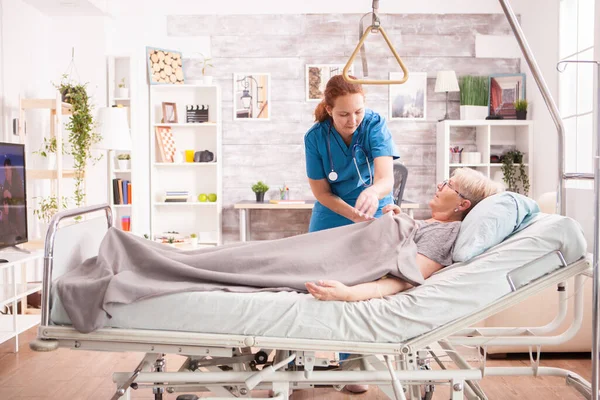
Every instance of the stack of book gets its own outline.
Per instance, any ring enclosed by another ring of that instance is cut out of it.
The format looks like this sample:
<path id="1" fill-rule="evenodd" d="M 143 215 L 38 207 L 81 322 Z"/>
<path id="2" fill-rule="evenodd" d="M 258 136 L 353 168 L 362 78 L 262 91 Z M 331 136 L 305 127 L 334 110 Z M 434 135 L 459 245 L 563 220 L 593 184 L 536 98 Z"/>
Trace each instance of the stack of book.
<path id="1" fill-rule="evenodd" d="M 113 179 L 113 204 L 118 205 L 122 205 L 131 204 L 131 183 L 129 180 L 117 179 Z"/>
<path id="2" fill-rule="evenodd" d="M 166 192 L 165 193 L 165 202 L 187 202 L 189 197 L 189 192 L 187 191 L 168 191 Z"/>

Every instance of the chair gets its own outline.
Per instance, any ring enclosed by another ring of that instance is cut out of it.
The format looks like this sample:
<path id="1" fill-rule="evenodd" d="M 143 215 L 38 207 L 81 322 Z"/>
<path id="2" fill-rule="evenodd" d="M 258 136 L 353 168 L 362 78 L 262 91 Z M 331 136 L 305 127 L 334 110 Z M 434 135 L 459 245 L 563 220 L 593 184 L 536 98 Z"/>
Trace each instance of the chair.
<path id="1" fill-rule="evenodd" d="M 407 168 L 399 161 L 394 161 L 393 168 L 394 181 L 393 192 L 393 198 L 396 205 L 400 206 L 403 198 L 403 195 L 406 184 L 408 173 Z"/>

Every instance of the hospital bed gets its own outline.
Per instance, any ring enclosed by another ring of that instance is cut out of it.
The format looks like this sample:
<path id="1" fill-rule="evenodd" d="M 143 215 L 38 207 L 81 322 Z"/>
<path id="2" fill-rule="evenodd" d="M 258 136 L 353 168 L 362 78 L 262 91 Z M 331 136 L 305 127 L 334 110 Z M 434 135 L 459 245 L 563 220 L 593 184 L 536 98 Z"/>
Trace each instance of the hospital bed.
<path id="1" fill-rule="evenodd" d="M 421 287 L 386 298 L 357 303 L 318 302 L 306 295 L 295 293 L 182 293 L 111 308 L 112 318 L 106 327 L 87 334 L 80 333 L 72 328 L 52 285 L 53 280 L 88 257 L 96 254 L 101 238 L 113 219 L 108 205 L 57 213 L 52 220 L 45 245 L 42 317 L 37 339 L 30 344 L 36 351 L 50 351 L 60 347 L 81 350 L 145 352 L 145 356 L 134 371 L 113 374 L 116 389 L 113 399 L 129 397 L 132 390 L 150 386 L 157 400 L 163 399 L 163 393 L 210 392 L 219 397 L 249 397 L 252 389 L 272 389 L 275 398 L 287 399 L 290 390 L 325 385 L 341 386 L 350 383 L 376 384 L 391 399 L 429 399 L 436 385 L 449 385 L 452 399 L 487 399 L 478 382 L 485 377 L 506 376 L 560 376 L 586 398 L 598 399 L 599 298 L 597 261 L 599 252 L 600 222 L 595 211 L 593 268 L 585 254 L 585 242 L 577 225 L 565 216 L 540 215 L 530 226 L 467 263 L 450 266 L 432 277 Z M 583 281 L 594 276 L 592 383 L 565 369 L 542 367 L 539 363 L 542 346 L 569 340 L 581 326 L 583 311 Z M 564 181 L 568 179 L 595 179 L 595 210 L 600 208 L 600 175 L 597 164 L 594 174 L 567 174 L 564 170 L 564 127 L 557 108 L 530 50 L 508 0 L 499 1 L 557 127 L 559 152 L 557 204 L 560 214 L 565 215 Z M 556 317 L 544 327 L 473 328 L 474 324 L 554 285 L 557 289 L 559 307 Z M 530 365 L 526 367 L 487 367 L 485 360 L 487 346 L 530 346 Z M 337 369 L 319 352 L 346 352 L 356 355 Z M 179 354 L 187 358 L 178 371 L 167 372 L 164 354 Z M 479 350 L 480 358 L 472 365 L 456 350 L 457 346 L 473 346 Z M 567 317 L 567 299 L 574 297 L 575 308 L 571 326 L 563 332 L 556 332 Z M 458 367 L 448 371 L 442 362 L 445 355 Z M 67 220 L 83 215 L 85 221 L 69 225 Z M 432 358 L 442 369 L 432 370 L 428 363 Z M 575 284 L 570 288 L 563 283 L 573 276 Z M 90 218 L 97 212 L 106 213 L 103 218 Z"/>
<path id="2" fill-rule="evenodd" d="M 364 302 L 320 302 L 309 295 L 295 292 L 261 293 L 189 292 L 156 297 L 125 305 L 113 305 L 107 310 L 112 317 L 105 328 L 84 335 L 73 329 L 52 281 L 97 252 L 101 241 L 112 220 L 111 207 L 102 205 L 61 212 L 54 217 L 47 236 L 44 277 L 43 314 L 38 339 L 31 344 L 35 350 L 50 350 L 63 347 L 79 350 L 145 352 L 145 356 L 135 372 L 115 373 L 113 377 L 117 387 L 114 398 L 127 397 L 133 388 L 152 387 L 158 400 L 164 391 L 182 393 L 209 391 L 218 396 L 249 397 L 252 389 L 272 389 L 280 399 L 288 398 L 289 390 L 325 385 L 360 383 L 377 385 L 390 397 L 420 399 L 422 386 L 426 383 L 430 394 L 435 384 L 451 385 L 453 398 L 487 398 L 477 382 L 485 376 L 530 375 L 558 375 L 585 392 L 586 380 L 568 371 L 538 366 L 541 346 L 571 339 L 582 322 L 583 292 L 578 290 L 589 272 L 589 264 L 585 257 L 586 244 L 579 225 L 572 219 L 558 215 L 541 214 L 526 228 L 474 259 L 450 266 L 428 279 L 424 285 L 396 295 Z M 562 308 L 554 321 L 543 327 L 507 328 L 470 328 L 473 324 L 555 284 Z M 531 346 L 532 366 L 525 368 L 490 368 L 485 365 L 486 347 L 516 344 Z M 572 327 L 559 335 L 555 331 L 565 317 L 567 298 L 575 296 L 576 309 Z M 319 358 L 320 352 L 345 352 L 357 355 L 338 369 L 326 358 Z M 481 358 L 473 367 L 455 349 L 456 344 L 481 348 Z M 179 371 L 167 372 L 163 354 L 176 354 L 188 357 Z M 429 359 L 441 361 L 446 355 L 460 368 L 456 370 L 429 370 Z M 574 275 L 576 287 L 568 288 L 562 283 Z M 84 222 L 68 223 L 77 216 L 86 216 Z"/>

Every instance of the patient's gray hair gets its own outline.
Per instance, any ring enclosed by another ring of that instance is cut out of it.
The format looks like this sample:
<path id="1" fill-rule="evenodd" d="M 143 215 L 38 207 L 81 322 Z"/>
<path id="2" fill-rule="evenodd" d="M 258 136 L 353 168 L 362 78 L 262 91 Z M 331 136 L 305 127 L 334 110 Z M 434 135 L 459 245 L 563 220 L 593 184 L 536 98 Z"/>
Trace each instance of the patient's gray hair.
<path id="1" fill-rule="evenodd" d="M 459 168 L 454 171 L 451 177 L 456 188 L 463 196 L 471 202 L 471 207 L 464 212 L 464 216 L 476 205 L 482 200 L 487 197 L 498 193 L 504 191 L 504 185 L 500 183 L 493 181 L 480 172 L 469 168 Z"/>

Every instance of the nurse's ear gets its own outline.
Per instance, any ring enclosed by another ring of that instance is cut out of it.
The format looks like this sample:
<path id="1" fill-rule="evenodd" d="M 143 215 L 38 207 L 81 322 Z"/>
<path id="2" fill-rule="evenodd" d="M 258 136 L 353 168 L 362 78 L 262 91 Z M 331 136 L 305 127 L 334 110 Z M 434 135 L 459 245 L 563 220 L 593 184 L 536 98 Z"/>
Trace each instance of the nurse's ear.
<path id="1" fill-rule="evenodd" d="M 325 108 L 329 116 L 332 116 L 332 107 L 328 105 L 326 105 Z"/>

